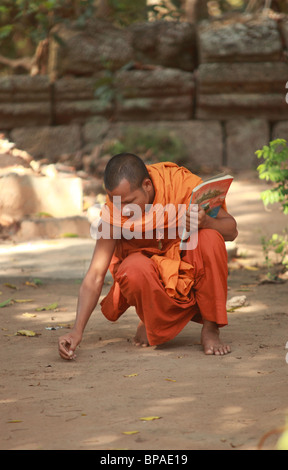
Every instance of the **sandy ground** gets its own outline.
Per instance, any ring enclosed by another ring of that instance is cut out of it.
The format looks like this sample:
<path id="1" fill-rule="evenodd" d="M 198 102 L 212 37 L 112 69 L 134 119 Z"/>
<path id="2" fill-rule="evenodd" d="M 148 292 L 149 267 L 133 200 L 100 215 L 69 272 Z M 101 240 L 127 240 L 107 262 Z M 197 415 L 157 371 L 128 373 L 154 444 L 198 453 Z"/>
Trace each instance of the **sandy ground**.
<path id="1" fill-rule="evenodd" d="M 138 321 L 133 307 L 115 324 L 108 323 L 97 308 L 89 322 L 76 361 L 65 362 L 57 354 L 57 338 L 66 331 L 73 322 L 79 284 L 88 266 L 94 244 L 93 240 L 57 240 L 13 245 L 6 243 L 0 245 L 0 303 L 13 298 L 12 304 L 0 309 L 1 367 L 0 399 L 1 407 L 1 425 L 0 448 L 4 450 L 205 450 L 258 449 L 259 442 L 266 433 L 285 424 L 288 409 L 287 396 L 288 365 L 286 361 L 288 335 L 287 284 L 263 284 L 259 282 L 263 273 L 260 237 L 283 228 L 287 220 L 276 210 L 266 212 L 258 195 L 264 186 L 252 174 L 238 176 L 228 197 L 228 208 L 237 219 L 239 227 L 238 258 L 230 262 L 229 297 L 246 295 L 248 305 L 229 313 L 229 326 L 222 330 L 222 338 L 231 345 L 232 353 L 223 357 L 204 356 L 199 342 L 200 326 L 191 322 L 176 339 L 160 347 L 138 348 L 133 346 L 132 340 Z M 274 449 L 279 434 L 272 434 L 264 441 L 263 449 Z M 36 337 L 14 335 L 24 329 L 36 332 Z M 26 283 L 36 278 L 42 283 L 36 287 Z M 59 304 L 52 310 L 35 310 L 53 304 Z M 108 276 L 102 295 L 111 287 Z M 160 419 L 145 421 L 140 418 L 153 416 Z"/>

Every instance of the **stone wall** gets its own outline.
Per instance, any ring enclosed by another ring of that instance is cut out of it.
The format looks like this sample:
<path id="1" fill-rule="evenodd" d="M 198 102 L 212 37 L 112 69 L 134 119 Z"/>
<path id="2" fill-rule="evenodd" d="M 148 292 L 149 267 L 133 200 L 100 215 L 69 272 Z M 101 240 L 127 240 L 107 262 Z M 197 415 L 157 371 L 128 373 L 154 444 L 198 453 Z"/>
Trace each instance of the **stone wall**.
<path id="1" fill-rule="evenodd" d="M 93 20 L 82 30 L 59 25 L 55 31 L 66 46 L 60 46 L 59 42 L 50 42 L 49 73 L 45 76 L 31 76 L 19 75 L 0 77 L 0 128 L 18 147 L 26 150 L 36 158 L 46 158 L 55 162 L 61 155 L 76 153 L 82 155 L 109 138 L 119 135 L 123 127 L 134 126 L 166 129 L 180 137 L 189 151 L 189 162 L 196 168 L 229 166 L 232 170 L 247 169 L 255 166 L 255 151 L 274 137 L 288 138 L 288 105 L 285 100 L 288 77 L 287 51 L 288 47 L 288 18 L 239 17 L 233 19 L 201 23 L 197 26 L 189 23 L 159 22 L 136 24 L 124 30 L 110 24 Z M 106 87 L 110 99 L 105 101 L 99 92 L 99 85 Z"/>

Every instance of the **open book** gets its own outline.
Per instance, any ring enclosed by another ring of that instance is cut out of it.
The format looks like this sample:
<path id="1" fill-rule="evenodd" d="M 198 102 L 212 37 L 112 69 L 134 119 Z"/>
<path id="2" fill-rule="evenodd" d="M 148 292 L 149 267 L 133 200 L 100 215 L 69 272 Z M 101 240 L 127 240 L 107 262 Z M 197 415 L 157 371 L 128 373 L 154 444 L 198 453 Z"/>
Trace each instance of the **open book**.
<path id="1" fill-rule="evenodd" d="M 217 215 L 225 200 L 226 195 L 233 180 L 233 177 L 229 175 L 218 175 L 208 179 L 194 188 L 192 192 L 188 208 L 189 211 L 191 204 L 197 204 L 201 206 L 209 216 L 215 218 Z M 181 244 L 185 238 L 187 234 L 186 230 L 184 229 L 181 241 Z"/>

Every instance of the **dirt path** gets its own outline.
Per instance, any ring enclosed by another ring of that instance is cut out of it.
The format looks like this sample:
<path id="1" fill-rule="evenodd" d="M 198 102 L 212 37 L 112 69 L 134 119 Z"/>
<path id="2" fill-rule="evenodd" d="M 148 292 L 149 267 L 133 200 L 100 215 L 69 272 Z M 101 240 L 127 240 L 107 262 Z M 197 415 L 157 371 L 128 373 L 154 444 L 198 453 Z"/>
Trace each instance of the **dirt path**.
<path id="1" fill-rule="evenodd" d="M 57 249 L 57 243 L 43 243 L 37 253 L 24 247 L 1 246 L 0 303 L 10 298 L 15 301 L 0 310 L 1 320 L 1 380 L 0 389 L 1 411 L 0 449 L 59 449 L 94 450 L 127 449 L 131 450 L 256 449 L 260 440 L 266 432 L 284 425 L 288 410 L 287 395 L 287 382 L 288 368 L 285 346 L 288 339 L 287 284 L 259 284 L 262 269 L 250 270 L 261 258 L 260 235 L 282 228 L 283 218 L 276 211 L 271 224 L 271 213 L 265 212 L 259 197 L 260 186 L 257 181 L 243 178 L 235 183 L 228 202 L 229 209 L 237 218 L 239 225 L 238 251 L 245 255 L 230 264 L 229 297 L 246 294 L 248 305 L 229 313 L 229 326 L 222 331 L 223 338 L 231 344 L 232 353 L 224 357 L 205 357 L 199 344 L 200 326 L 190 323 L 176 339 L 161 347 L 135 348 L 131 343 L 138 321 L 133 307 L 115 325 L 107 322 L 97 308 L 88 325 L 77 359 L 68 363 L 60 359 L 57 352 L 57 339 L 73 322 L 80 277 L 89 260 L 93 243 L 79 240 L 65 249 Z M 19 336 L 14 334 L 23 328 L 38 333 L 35 337 Z M 274 448 L 278 436 L 273 435 L 264 442 L 264 448 Z M 25 283 L 36 277 L 43 282 L 36 287 Z M 52 310 L 35 310 L 54 303 L 59 304 Z M 151 416 L 160 418 L 149 421 L 140 420 Z M 110 288 L 108 278 L 103 294 Z M 17 287 L 6 286 L 7 282 Z"/>

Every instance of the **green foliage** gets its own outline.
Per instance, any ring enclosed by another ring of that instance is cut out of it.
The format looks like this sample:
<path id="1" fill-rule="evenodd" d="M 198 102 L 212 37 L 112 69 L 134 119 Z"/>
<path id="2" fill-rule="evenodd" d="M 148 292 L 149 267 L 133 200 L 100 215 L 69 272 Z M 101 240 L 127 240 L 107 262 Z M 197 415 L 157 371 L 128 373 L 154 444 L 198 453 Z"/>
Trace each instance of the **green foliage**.
<path id="1" fill-rule="evenodd" d="M 277 139 L 270 142 L 268 146 L 266 145 L 260 150 L 256 151 L 257 158 L 263 158 L 263 162 L 257 168 L 259 174 L 259 178 L 272 182 L 274 186 L 272 188 L 262 192 L 261 196 L 265 205 L 277 203 L 281 203 L 284 214 L 288 214 L 288 149 L 286 140 L 282 139 Z"/>
<path id="2" fill-rule="evenodd" d="M 257 157 L 262 159 L 263 161 L 257 168 L 260 178 L 272 183 L 273 187 L 261 193 L 261 195 L 264 205 L 279 203 L 282 205 L 283 213 L 288 215 L 288 149 L 286 140 L 282 139 L 277 139 L 270 142 L 269 145 L 264 145 L 262 149 L 256 152 Z M 286 230 L 282 235 L 274 233 L 270 239 L 262 238 L 262 247 L 269 278 L 276 279 L 277 275 L 273 270 L 275 270 L 275 265 L 271 257 L 272 252 L 281 259 L 279 261 L 284 269 L 288 270 L 288 235 Z"/>
<path id="3" fill-rule="evenodd" d="M 262 237 L 261 241 L 262 245 L 262 249 L 264 254 L 265 259 L 265 263 L 267 270 L 267 275 L 269 279 L 274 280 L 278 279 L 277 265 L 284 270 L 284 271 L 288 269 L 288 236 L 287 231 L 284 231 L 283 234 L 274 233 L 270 239 L 265 238 L 267 237 Z"/>
<path id="4" fill-rule="evenodd" d="M 31 47 L 36 47 L 39 42 L 48 36 L 52 27 L 60 22 L 76 21 L 79 27 L 84 26 L 87 19 L 92 16 L 94 11 L 93 0 L 11 0 L 1 0 L 0 13 L 0 46 L 1 50 L 7 51 L 9 55 L 17 55 L 19 43 L 25 42 Z"/>
<path id="5" fill-rule="evenodd" d="M 123 134 L 119 139 L 108 142 L 103 149 L 103 153 L 107 153 L 113 155 L 124 152 L 130 152 L 139 155 L 147 161 L 155 162 L 168 161 L 172 161 L 176 162 L 183 161 L 187 155 L 187 150 L 181 140 L 171 132 L 164 129 L 143 129 L 136 126 L 127 126 Z"/>

